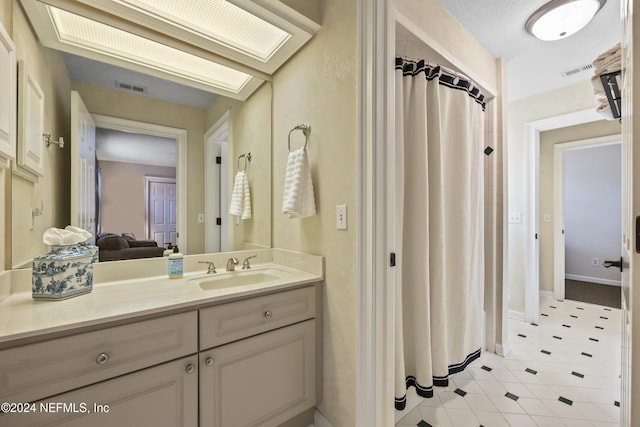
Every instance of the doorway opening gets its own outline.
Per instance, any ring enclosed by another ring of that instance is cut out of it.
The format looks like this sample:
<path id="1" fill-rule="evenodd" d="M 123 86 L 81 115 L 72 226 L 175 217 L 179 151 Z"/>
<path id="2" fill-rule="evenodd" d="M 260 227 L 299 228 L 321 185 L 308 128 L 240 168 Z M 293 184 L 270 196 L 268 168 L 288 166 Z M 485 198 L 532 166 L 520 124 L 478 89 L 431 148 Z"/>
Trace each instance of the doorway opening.
<path id="1" fill-rule="evenodd" d="M 607 268 L 607 262 L 619 258 L 619 243 L 622 232 L 621 215 L 621 147 L 620 134 L 565 143 L 554 145 L 554 185 L 553 280 L 553 296 L 558 299 L 570 299 L 620 308 L 620 297 L 621 275 L 618 268 Z"/>
<path id="2" fill-rule="evenodd" d="M 174 146 L 174 170 L 173 177 L 175 184 L 174 218 L 170 218 L 170 222 L 175 222 L 175 234 L 171 237 L 171 232 L 167 231 L 172 242 L 178 244 L 182 253 L 188 253 L 187 238 L 187 193 L 186 164 L 187 134 L 186 130 L 106 116 L 98 115 L 93 115 L 97 130 L 113 132 L 123 132 L 133 135 L 137 135 L 157 141 L 162 141 L 169 146 L 172 142 Z M 146 238 L 154 238 L 149 235 L 152 229 L 148 224 L 148 206 L 145 202 L 145 206 L 141 208 L 141 216 L 144 215 L 144 233 Z M 157 173 L 150 169 L 143 174 L 151 176 L 171 177 L 167 170 Z M 101 213 L 101 229 L 108 232 L 104 212 Z M 146 201 L 147 183 L 143 181 L 141 185 L 143 193 L 140 197 Z M 103 192 L 105 188 L 104 176 L 101 180 Z M 100 198 L 104 207 L 104 196 Z M 153 166 L 160 168 L 164 166 Z M 171 151 L 167 149 L 162 151 Z"/>

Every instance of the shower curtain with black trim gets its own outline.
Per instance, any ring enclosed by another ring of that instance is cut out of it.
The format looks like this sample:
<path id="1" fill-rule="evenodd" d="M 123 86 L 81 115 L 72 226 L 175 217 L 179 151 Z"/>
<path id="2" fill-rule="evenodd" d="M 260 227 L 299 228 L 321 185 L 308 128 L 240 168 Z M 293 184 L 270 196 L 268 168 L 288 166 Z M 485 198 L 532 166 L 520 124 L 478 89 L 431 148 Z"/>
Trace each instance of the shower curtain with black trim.
<path id="1" fill-rule="evenodd" d="M 447 386 L 449 376 L 462 370 L 480 355 L 482 344 L 482 319 L 484 276 L 484 160 L 483 155 L 485 98 L 469 79 L 442 67 L 396 57 L 396 167 L 403 177 L 396 180 L 398 202 L 396 209 L 396 234 L 398 251 L 396 277 L 396 343 L 395 404 L 397 410 L 405 409 L 407 388 L 414 386 L 419 397 L 433 397 L 433 386 Z"/>

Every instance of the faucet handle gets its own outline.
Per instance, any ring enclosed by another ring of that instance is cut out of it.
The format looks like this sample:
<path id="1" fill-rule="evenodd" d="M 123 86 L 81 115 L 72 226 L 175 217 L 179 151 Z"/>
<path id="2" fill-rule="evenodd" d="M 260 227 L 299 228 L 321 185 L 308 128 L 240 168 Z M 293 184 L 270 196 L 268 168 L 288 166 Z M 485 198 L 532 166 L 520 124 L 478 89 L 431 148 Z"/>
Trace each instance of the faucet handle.
<path id="1" fill-rule="evenodd" d="M 204 264 L 208 264 L 207 274 L 211 274 L 216 273 L 216 268 L 214 262 L 208 261 L 198 261 L 198 263 Z"/>
<path id="2" fill-rule="evenodd" d="M 253 255 L 244 259 L 242 267 L 242 269 L 250 269 L 251 267 L 249 260 L 257 257 L 257 255 Z"/>

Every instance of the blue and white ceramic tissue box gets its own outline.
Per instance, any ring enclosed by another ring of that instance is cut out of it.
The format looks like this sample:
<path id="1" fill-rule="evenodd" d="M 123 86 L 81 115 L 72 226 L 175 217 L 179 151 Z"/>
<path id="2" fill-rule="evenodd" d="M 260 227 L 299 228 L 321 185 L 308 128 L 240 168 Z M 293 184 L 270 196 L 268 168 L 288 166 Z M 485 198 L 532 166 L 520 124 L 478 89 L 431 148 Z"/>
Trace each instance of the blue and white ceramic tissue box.
<path id="1" fill-rule="evenodd" d="M 86 250 L 80 244 L 70 246 L 61 246 L 53 248 L 51 252 L 34 258 L 32 274 L 32 295 L 33 299 L 61 300 L 91 292 L 93 280 L 93 267 L 92 263 L 93 255 L 90 251 Z"/>

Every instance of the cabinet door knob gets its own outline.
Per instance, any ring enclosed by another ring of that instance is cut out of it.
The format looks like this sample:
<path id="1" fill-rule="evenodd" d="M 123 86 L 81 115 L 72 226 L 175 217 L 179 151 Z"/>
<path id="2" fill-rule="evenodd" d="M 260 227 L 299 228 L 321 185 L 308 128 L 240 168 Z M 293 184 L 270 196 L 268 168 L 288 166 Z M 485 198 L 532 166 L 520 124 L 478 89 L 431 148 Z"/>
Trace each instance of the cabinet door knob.
<path id="1" fill-rule="evenodd" d="M 196 370 L 196 366 L 194 364 L 190 363 L 186 366 L 186 372 L 189 374 L 193 374 Z"/>
<path id="2" fill-rule="evenodd" d="M 214 363 L 215 362 L 213 357 L 207 357 L 205 360 L 205 364 L 208 366 L 212 366 Z"/>
<path id="3" fill-rule="evenodd" d="M 271 311 L 267 311 L 264 313 L 264 317 L 267 319 L 271 319 L 273 315 Z"/>
<path id="4" fill-rule="evenodd" d="M 96 363 L 99 365 L 105 365 L 109 360 L 109 355 L 106 353 L 102 353 L 98 355 L 96 359 Z"/>

